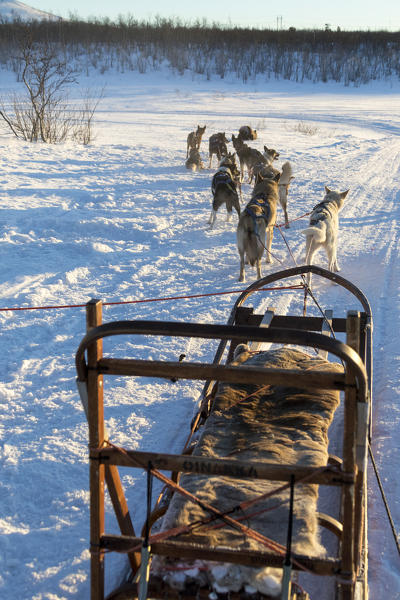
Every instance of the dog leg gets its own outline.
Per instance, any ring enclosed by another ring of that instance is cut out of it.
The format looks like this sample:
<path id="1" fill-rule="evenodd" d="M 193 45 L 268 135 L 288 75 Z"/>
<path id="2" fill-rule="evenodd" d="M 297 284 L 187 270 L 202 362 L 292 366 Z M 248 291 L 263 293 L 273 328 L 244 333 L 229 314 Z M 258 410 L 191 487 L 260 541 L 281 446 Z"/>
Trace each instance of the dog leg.
<path id="1" fill-rule="evenodd" d="M 266 237 L 266 251 L 267 249 L 266 256 L 266 262 L 270 264 L 273 262 L 271 251 L 273 236 L 273 227 L 269 227 L 267 228 Z"/>
<path id="2" fill-rule="evenodd" d="M 239 219 L 240 216 L 240 204 L 238 196 L 236 195 L 233 200 L 233 206 L 237 213 Z"/>
<path id="3" fill-rule="evenodd" d="M 256 263 L 257 275 L 257 279 L 261 279 L 262 275 L 261 270 L 261 257 L 257 259 Z"/>
<path id="4" fill-rule="evenodd" d="M 306 251 L 305 262 L 307 265 L 311 265 L 313 257 L 316 251 L 319 246 L 314 240 L 314 236 L 310 235 L 306 237 Z M 312 274 L 308 272 L 307 276 L 307 283 L 310 287 L 311 285 Z"/>
<path id="5" fill-rule="evenodd" d="M 329 266 L 329 270 L 336 272 L 340 271 L 339 265 L 338 264 L 336 252 L 336 248 L 334 247 L 328 246 L 327 249 L 328 260 Z"/>
<path id="6" fill-rule="evenodd" d="M 216 219 L 216 212 L 213 208 L 212 210 L 208 222 L 210 225 L 210 229 L 212 229 Z"/>
<path id="7" fill-rule="evenodd" d="M 240 272 L 238 281 L 241 282 L 245 282 L 245 275 L 244 256 L 244 251 L 239 250 L 240 262 Z"/>
<path id="8" fill-rule="evenodd" d="M 284 212 L 285 224 L 285 228 L 289 228 L 290 227 L 288 218 L 287 207 L 287 201 L 288 193 L 287 186 L 285 185 L 280 185 L 279 188 L 279 198 L 280 204 Z"/>

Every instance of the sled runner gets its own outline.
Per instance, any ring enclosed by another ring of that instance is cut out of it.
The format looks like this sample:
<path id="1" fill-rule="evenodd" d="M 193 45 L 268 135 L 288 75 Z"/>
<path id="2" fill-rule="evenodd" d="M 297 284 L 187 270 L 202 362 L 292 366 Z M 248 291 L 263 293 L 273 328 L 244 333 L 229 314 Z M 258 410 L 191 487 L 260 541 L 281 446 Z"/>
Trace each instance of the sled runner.
<path id="1" fill-rule="evenodd" d="M 102 323 L 101 302 L 93 300 L 87 306 L 87 332 L 76 353 L 78 385 L 89 425 L 90 493 L 91 600 L 105 599 L 104 564 L 108 552 L 127 553 L 131 570 L 122 585 L 106 596 L 110 600 L 164 598 L 296 599 L 319 598 L 323 600 L 368 600 L 367 571 L 367 451 L 370 434 L 372 371 L 372 314 L 367 299 L 352 283 L 329 271 L 310 265 L 277 272 L 253 283 L 238 297 L 226 325 L 133 320 Z M 185 379 L 205 381 L 198 411 L 187 429 L 192 431 L 181 454 L 164 454 L 155 442 L 153 453 L 118 447 L 108 440 L 104 425 L 103 375 L 159 377 L 174 380 Z M 339 317 L 327 311 L 319 316 L 278 315 L 270 308 L 260 315 L 245 302 L 257 291 L 288 279 L 304 280 L 307 273 L 332 281 L 351 293 L 359 308 Z M 161 336 L 220 340 L 213 363 L 171 362 L 134 359 L 130 343 L 127 358 L 103 356 L 103 338 L 121 336 Z M 139 510 L 146 515 L 141 533 L 135 533 L 117 467 L 131 467 L 147 472 L 147 503 Z M 105 533 L 105 483 L 120 527 L 120 536 Z M 154 507 L 150 502 L 154 477 L 165 485 Z M 336 435 L 335 446 L 328 445 L 332 427 Z"/>

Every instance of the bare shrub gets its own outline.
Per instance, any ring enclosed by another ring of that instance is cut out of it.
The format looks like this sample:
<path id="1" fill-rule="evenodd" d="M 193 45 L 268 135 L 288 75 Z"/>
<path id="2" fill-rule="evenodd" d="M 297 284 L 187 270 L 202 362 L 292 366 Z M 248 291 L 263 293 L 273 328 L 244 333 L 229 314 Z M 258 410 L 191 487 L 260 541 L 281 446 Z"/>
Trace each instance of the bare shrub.
<path id="1" fill-rule="evenodd" d="M 60 52 L 56 45 L 52 45 L 48 42 L 34 42 L 29 32 L 19 41 L 20 79 L 25 88 L 25 95 L 12 94 L 8 101 L 0 100 L 0 116 L 13 134 L 18 138 L 32 142 L 41 141 L 47 143 L 56 143 L 64 141 L 70 134 L 73 139 L 78 139 L 84 143 L 88 143 L 92 137 L 92 128 L 93 116 L 99 100 L 95 103 L 87 96 L 83 106 L 78 113 L 71 106 L 68 100 L 68 86 L 76 82 L 75 73 L 72 67 L 68 66 L 67 61 L 60 58 Z"/>
<path id="2" fill-rule="evenodd" d="M 312 136 L 317 134 L 319 130 L 319 128 L 308 123 L 301 121 L 300 121 L 290 128 L 292 131 L 296 131 L 305 135 L 309 135 Z"/>
<path id="3" fill-rule="evenodd" d="M 72 136 L 74 140 L 87 146 L 93 140 L 93 120 L 95 112 L 100 101 L 104 95 L 104 88 L 94 96 L 89 88 L 85 93 L 83 100 L 83 105 L 72 129 Z"/>

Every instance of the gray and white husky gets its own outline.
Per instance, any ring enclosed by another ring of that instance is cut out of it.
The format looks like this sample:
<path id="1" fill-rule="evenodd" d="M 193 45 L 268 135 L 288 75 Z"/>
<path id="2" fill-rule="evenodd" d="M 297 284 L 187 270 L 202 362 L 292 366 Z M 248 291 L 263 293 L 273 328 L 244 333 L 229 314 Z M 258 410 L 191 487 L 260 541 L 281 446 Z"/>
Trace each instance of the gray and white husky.
<path id="1" fill-rule="evenodd" d="M 339 212 L 343 206 L 344 202 L 349 190 L 347 190 L 341 193 L 330 190 L 326 185 L 325 190 L 326 194 L 323 200 L 313 208 L 310 218 L 309 227 L 301 232 L 306 235 L 306 247 L 305 264 L 311 264 L 314 255 L 317 250 L 322 247 L 325 249 L 327 256 L 329 269 L 332 271 L 340 271 L 337 259 L 337 241 L 339 225 Z"/>

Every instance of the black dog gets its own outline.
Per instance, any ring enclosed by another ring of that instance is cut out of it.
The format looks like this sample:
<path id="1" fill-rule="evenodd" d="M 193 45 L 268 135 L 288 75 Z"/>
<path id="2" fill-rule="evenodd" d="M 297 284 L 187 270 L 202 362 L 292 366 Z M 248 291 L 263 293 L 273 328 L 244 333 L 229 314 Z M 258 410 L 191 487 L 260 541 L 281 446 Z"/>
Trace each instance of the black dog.
<path id="1" fill-rule="evenodd" d="M 211 187 L 213 195 L 212 210 L 209 221 L 212 229 L 215 222 L 218 209 L 225 203 L 227 210 L 227 220 L 229 221 L 233 208 L 235 208 L 239 218 L 240 214 L 240 207 L 239 198 L 236 185 L 240 184 L 240 172 L 236 165 L 234 155 L 228 154 L 221 162 L 218 171 L 214 174 Z"/>

